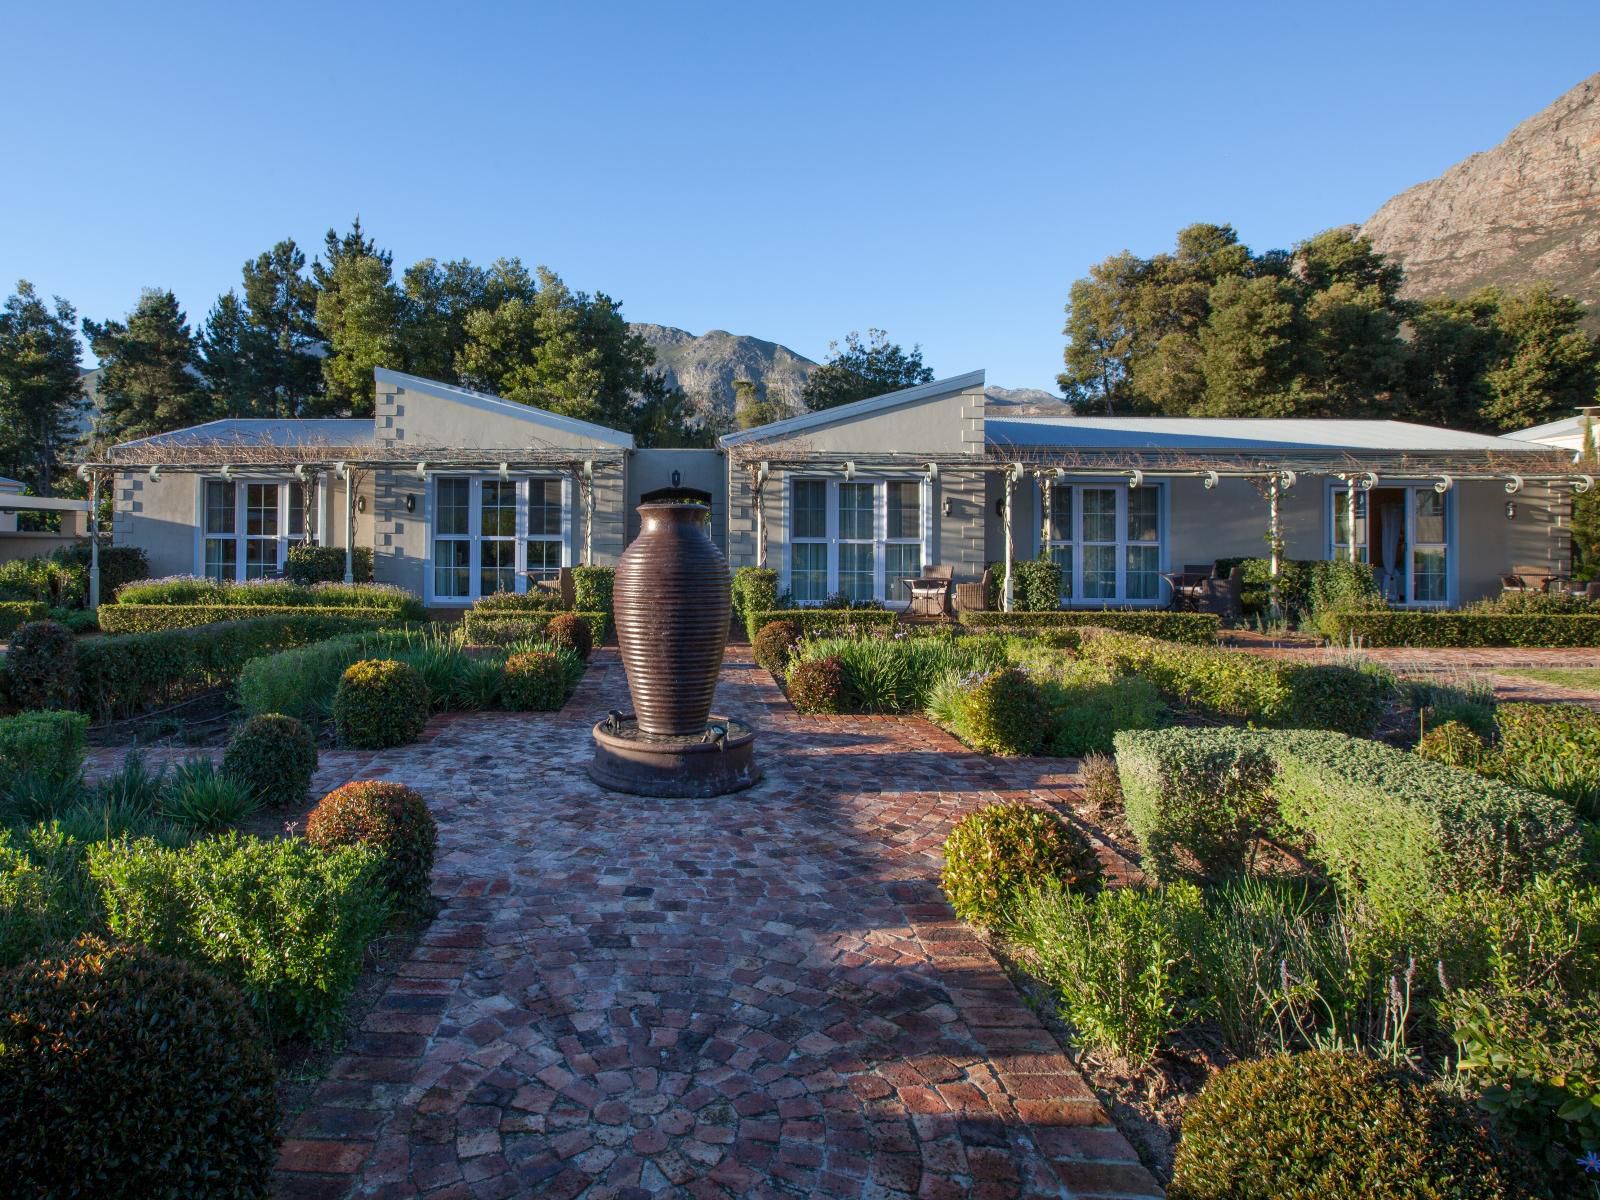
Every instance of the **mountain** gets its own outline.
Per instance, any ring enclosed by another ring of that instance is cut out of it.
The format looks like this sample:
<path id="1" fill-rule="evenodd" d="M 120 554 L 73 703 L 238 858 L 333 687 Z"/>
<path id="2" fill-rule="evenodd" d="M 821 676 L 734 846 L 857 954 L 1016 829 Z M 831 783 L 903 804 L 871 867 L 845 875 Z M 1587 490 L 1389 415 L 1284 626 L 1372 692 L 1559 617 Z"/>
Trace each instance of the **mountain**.
<path id="1" fill-rule="evenodd" d="M 785 400 L 798 410 L 806 379 L 818 364 L 777 343 L 715 329 L 699 337 L 679 328 L 635 322 L 630 327 L 655 349 L 657 364 L 667 376 L 668 382 L 681 388 L 697 410 L 706 415 L 732 414 L 734 403 L 734 381 L 746 379 L 765 385 L 771 398 Z"/>
<path id="2" fill-rule="evenodd" d="M 1055 409 L 1063 409 L 1067 407 L 1066 401 L 1058 394 L 1034 388 L 1009 388 L 990 385 L 985 388 L 986 401 L 990 404 L 1015 406 L 1020 410 Z"/>
<path id="3" fill-rule="evenodd" d="M 1468 157 L 1437 178 L 1415 186 L 1387 201 L 1361 228 L 1377 249 L 1404 262 L 1407 296 L 1461 295 L 1488 283 L 1515 289 L 1540 279 L 1592 305 L 1600 304 L 1600 73 L 1581 82 L 1548 107 L 1518 125 L 1497 147 Z M 1600 309 L 1593 309 L 1591 320 L 1600 323 Z"/>

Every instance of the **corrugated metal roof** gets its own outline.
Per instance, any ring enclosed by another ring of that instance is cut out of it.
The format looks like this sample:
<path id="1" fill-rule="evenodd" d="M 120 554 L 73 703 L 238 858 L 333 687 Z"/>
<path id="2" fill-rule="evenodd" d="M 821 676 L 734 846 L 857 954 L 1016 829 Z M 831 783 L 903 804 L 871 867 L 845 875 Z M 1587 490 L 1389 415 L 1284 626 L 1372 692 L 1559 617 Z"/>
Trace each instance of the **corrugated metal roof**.
<path id="1" fill-rule="evenodd" d="M 1297 418 L 1169 418 L 1165 417 L 989 416 L 985 423 L 987 442 L 994 446 L 1059 447 L 1083 450 L 1160 450 L 1174 453 L 1228 451 L 1253 452 L 1393 452 L 1408 453 L 1479 451 L 1548 451 L 1548 447 L 1507 438 L 1470 433 L 1398 421 Z"/>
<path id="2" fill-rule="evenodd" d="M 372 418 L 350 418 L 266 419 L 231 418 L 218 420 L 119 444 L 124 447 L 179 446 L 222 444 L 285 447 L 301 445 L 353 446 L 372 444 L 376 438 Z"/>
<path id="3" fill-rule="evenodd" d="M 1586 419 L 1576 415 L 1514 432 L 1507 436 L 1526 441 L 1536 441 L 1547 442 L 1558 439 L 1576 438 L 1581 440 L 1584 432 L 1582 423 Z M 1595 422 L 1600 429 L 1600 418 Z"/>

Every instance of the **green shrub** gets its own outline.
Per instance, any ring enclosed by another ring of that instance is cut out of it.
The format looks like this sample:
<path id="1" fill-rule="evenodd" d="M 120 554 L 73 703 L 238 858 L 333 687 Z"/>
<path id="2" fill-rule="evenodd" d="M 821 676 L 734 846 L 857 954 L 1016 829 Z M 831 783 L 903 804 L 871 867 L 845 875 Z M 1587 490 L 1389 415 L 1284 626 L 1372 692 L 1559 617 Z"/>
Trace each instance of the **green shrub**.
<path id="1" fill-rule="evenodd" d="M 1488 749 L 1479 734 L 1461 721 L 1449 720 L 1430 728 L 1419 741 L 1414 751 L 1420 757 L 1450 766 L 1478 770 L 1488 755 Z"/>
<path id="2" fill-rule="evenodd" d="M 267 609 L 296 608 L 343 608 L 387 611 L 400 620 L 421 620 L 425 614 L 420 599 L 413 593 L 390 584 L 325 582 L 307 586 L 283 580 L 259 579 L 241 583 L 226 583 L 186 576 L 177 576 L 128 584 L 118 592 L 117 606 L 180 607 Z"/>
<path id="3" fill-rule="evenodd" d="M 1600 647 L 1600 613 L 1506 613 L 1482 610 L 1332 610 L 1322 618 L 1318 629 L 1332 640 L 1341 643 L 1357 642 L 1370 647 Z"/>
<path id="4" fill-rule="evenodd" d="M 757 664 L 775 676 L 781 676 L 786 672 L 791 657 L 802 637 L 800 626 L 793 621 L 775 620 L 763 625 L 752 639 L 753 656 Z"/>
<path id="5" fill-rule="evenodd" d="M 1013 598 L 1017 609 L 1024 612 L 1055 612 L 1061 608 L 1062 569 L 1060 563 L 1049 559 L 1013 561 Z"/>
<path id="6" fill-rule="evenodd" d="M 516 642 L 546 638 L 549 625 L 558 614 L 554 611 L 541 609 L 484 607 L 484 601 L 479 601 L 465 612 L 462 624 L 467 640 L 476 645 L 505 645 Z M 578 611 L 571 614 L 583 620 L 588 627 L 592 645 L 603 644 L 610 615 L 605 612 Z"/>
<path id="7" fill-rule="evenodd" d="M 568 647 L 582 659 L 587 661 L 593 649 L 593 637 L 589 626 L 584 619 L 575 613 L 564 612 L 552 617 L 546 628 L 546 637 L 555 644 Z"/>
<path id="8" fill-rule="evenodd" d="M 343 672 L 334 695 L 332 715 L 337 737 L 342 744 L 363 749 L 377 749 L 407 744 L 416 740 L 426 726 L 431 701 L 427 686 L 422 677 L 412 666 L 392 660 L 367 659 L 354 663 Z"/>
<path id="9" fill-rule="evenodd" d="M 36 601 L 0 601 L 0 638 L 8 638 L 23 624 L 45 619 L 51 611 L 46 604 Z"/>
<path id="10" fill-rule="evenodd" d="M 613 597 L 615 569 L 609 566 L 578 566 L 573 568 L 574 610 L 581 613 L 603 614 L 604 624 L 595 634 L 595 644 L 602 644 L 609 634 L 613 609 Z"/>
<path id="11" fill-rule="evenodd" d="M 216 768 L 208 758 L 192 758 L 174 767 L 169 776 L 162 794 L 160 814 L 183 830 L 197 832 L 215 832 L 233 826 L 254 811 L 259 805 L 258 794 L 248 781 Z"/>
<path id="12" fill-rule="evenodd" d="M 547 651 L 533 650 L 510 655 L 506 660 L 501 689 L 501 704 L 510 711 L 558 711 L 566 700 L 566 678 L 557 654 Z"/>
<path id="13" fill-rule="evenodd" d="M 1274 812 L 1269 789 L 1275 768 L 1261 737 L 1250 732 L 1223 728 L 1120 733 L 1115 738 L 1117 765 L 1127 821 L 1147 855 L 1146 868 L 1155 878 L 1170 879 L 1188 870 L 1217 879 L 1243 870 L 1259 837 L 1272 823 Z"/>
<path id="14" fill-rule="evenodd" d="M 1396 692 L 1395 678 L 1378 664 L 1365 662 L 1357 666 L 1338 664 L 1287 664 L 1282 671 L 1289 690 L 1288 698 L 1277 722 L 1285 727 L 1327 729 L 1368 738 L 1376 732 Z"/>
<path id="15" fill-rule="evenodd" d="M 344 1004 L 358 977 L 367 944 L 388 917 L 388 903 L 381 881 L 382 862 L 372 850 L 346 846 L 327 853 L 298 838 L 264 840 L 228 834 L 171 851 L 149 841 L 103 843 L 89 849 L 89 871 L 100 886 L 109 928 L 118 937 L 205 966 L 240 987 L 274 1037 L 319 1036 L 337 1029 Z"/>
<path id="16" fill-rule="evenodd" d="M 760 626 L 752 624 L 754 614 L 768 614 L 779 608 L 778 572 L 773 568 L 746 566 L 734 569 L 731 585 L 731 601 L 734 614 L 744 625 L 749 640 L 753 642 Z"/>
<path id="17" fill-rule="evenodd" d="M 1314 611 L 1347 605 L 1358 606 L 1382 599 L 1371 565 L 1340 560 L 1281 560 L 1277 584 L 1279 599 L 1284 614 L 1294 620 Z M 1246 616 L 1264 616 L 1269 612 L 1272 583 L 1270 558 L 1224 558 L 1216 561 L 1215 568 L 1219 576 L 1226 577 L 1235 565 L 1242 568 L 1241 605 Z"/>
<path id="18" fill-rule="evenodd" d="M 866 635 L 894 630 L 898 622 L 898 614 L 884 610 L 856 609 L 792 608 L 761 611 L 752 610 L 747 619 L 747 629 L 751 638 L 763 626 L 775 620 L 790 621 L 799 626 L 805 637 L 846 636 Z"/>
<path id="19" fill-rule="evenodd" d="M 145 551 L 139 547 L 102 545 L 99 550 L 100 587 L 99 600 L 101 604 L 113 603 L 119 589 L 126 584 L 149 577 L 149 566 Z M 51 552 L 50 558 L 67 567 L 82 572 L 84 583 L 83 591 L 86 600 L 91 554 L 89 543 L 85 541 L 58 548 Z"/>
<path id="20" fill-rule="evenodd" d="M 24 709 L 72 709 L 76 704 L 80 682 L 76 641 L 71 633 L 60 623 L 46 620 L 24 623 L 12 636 L 4 663 L 12 702 Z"/>
<path id="21" fill-rule="evenodd" d="M 1047 809 L 1027 803 L 994 804 L 969 814 L 953 827 L 945 842 L 941 885 L 953 909 L 962 919 L 990 926 L 1002 925 L 1008 908 L 1022 889 L 1046 886 L 1093 892 L 1102 885 L 1102 867 L 1086 836 Z"/>
<path id="22" fill-rule="evenodd" d="M 62 563 L 48 556 L 9 560 L 0 565 L 0 597 L 8 601 L 32 601 L 48 607 L 79 608 L 85 604 L 87 592 L 87 570 Z"/>
<path id="23" fill-rule="evenodd" d="M 55 825 L 37 825 L 25 831 L 0 830 L 0 967 L 11 967 L 75 937 L 96 919 L 97 900 L 84 878 L 80 845 Z"/>
<path id="24" fill-rule="evenodd" d="M 61 957 L 33 962 L 0 974 L 0 1168 L 13 1195 L 139 1200 L 155 1197 L 205 1197 L 217 1200 L 263 1200 L 271 1194 L 277 1120 L 273 1064 L 259 1032 L 233 988 L 191 967 L 145 950 L 83 938 Z"/>
<path id="25" fill-rule="evenodd" d="M 297 806 L 304 801 L 318 764 L 316 740 L 308 727 L 296 718 L 279 714 L 263 714 L 249 718 L 235 730 L 227 746 L 222 763 L 223 771 L 252 789 L 258 802 L 269 807 L 288 808 Z"/>
<path id="26" fill-rule="evenodd" d="M 1095 897 L 1058 889 L 1041 889 L 1023 896 L 1010 932 L 1027 953 L 1033 969 L 1056 993 L 1062 1017 L 1073 1027 L 1078 1045 L 1138 1062 L 1147 1062 L 1170 1034 L 1180 1026 L 1184 996 L 1192 986 L 1189 950 L 1197 940 L 1204 913 L 1199 890 L 1191 885 L 1179 884 L 1159 891 L 1128 887 L 1107 889 Z"/>
<path id="27" fill-rule="evenodd" d="M 837 656 L 811 659 L 797 659 L 790 664 L 787 680 L 789 698 L 799 712 L 812 714 L 838 714 L 849 710 L 850 698 L 844 664 Z"/>
<path id="28" fill-rule="evenodd" d="M 399 784 L 381 781 L 357 781 L 346 784 L 323 797 L 309 815 L 306 827 L 307 842 L 324 850 L 353 845 L 366 846 L 381 857 L 381 881 L 398 907 L 418 911 L 428 903 L 432 869 L 437 842 L 437 827 L 424 799 L 414 790 Z"/>
<path id="29" fill-rule="evenodd" d="M 1236 1063 L 1214 1076 L 1186 1109 L 1168 1195 L 1175 1200 L 1327 1200 L 1337 1197 L 1390 1200 L 1448 1196 L 1449 1200 L 1499 1200 L 1526 1195 L 1523 1171 L 1503 1160 L 1467 1105 L 1377 1061 L 1354 1055 L 1312 1051 Z"/>
<path id="30" fill-rule="evenodd" d="M 1101 628 L 1195 645 L 1213 645 L 1217 640 L 1222 620 L 1215 614 L 1188 613 L 1142 609 L 1138 610 L 1068 610 L 1049 612 L 963 612 L 960 616 L 961 624 L 979 629 L 1002 629 L 1010 631 L 1072 629 L 1083 627 Z"/>
<path id="31" fill-rule="evenodd" d="M 236 689 L 240 707 L 249 716 L 275 713 L 293 717 L 313 726 L 320 725 L 331 713 L 332 696 L 345 669 L 368 654 L 370 639 L 362 634 L 348 634 L 307 645 L 253 658 L 243 665 Z"/>
<path id="32" fill-rule="evenodd" d="M 346 551 L 340 547 L 294 544 L 287 548 L 284 574 L 291 583 L 304 586 L 326 582 L 343 582 L 346 563 Z M 373 550 L 367 547 L 355 547 L 351 557 L 352 574 L 355 584 L 371 582 L 373 578 Z"/>
<path id="33" fill-rule="evenodd" d="M 470 608 L 482 612 L 504 614 L 537 612 L 539 613 L 555 613 L 563 611 L 559 593 L 543 589 L 536 589 L 524 593 L 508 592 L 497 592 L 478 598 Z"/>
<path id="34" fill-rule="evenodd" d="M 319 607 L 306 605 L 184 605 L 119 604 L 103 608 L 98 624 L 104 632 L 114 634 L 148 633 L 270 617 L 319 618 L 331 628 L 346 630 L 380 627 L 399 619 L 394 610 L 383 608 L 363 608 L 345 605 Z"/>
<path id="35" fill-rule="evenodd" d="M 1044 745 L 1045 752 L 1054 756 L 1077 757 L 1111 752 L 1118 731 L 1158 728 L 1165 720 L 1166 708 L 1153 684 L 1138 676 L 1116 675 L 1092 663 L 1074 662 L 1037 677 L 1050 722 Z"/>
<path id="36" fill-rule="evenodd" d="M 1583 705 L 1566 703 L 1552 704 L 1508 703 L 1496 706 L 1495 721 L 1500 742 L 1496 773 L 1519 785 L 1563 799 L 1589 820 L 1600 820 L 1600 713 Z"/>
<path id="37" fill-rule="evenodd" d="M 925 708 L 932 684 L 945 672 L 988 669 L 1004 662 L 1004 643 L 995 637 L 903 636 L 821 636 L 803 640 L 794 650 L 790 661 L 837 657 L 843 666 L 847 693 L 853 710 L 881 712 L 914 712 Z"/>
<path id="38" fill-rule="evenodd" d="M 87 748 L 87 718 L 80 713 L 39 711 L 24 713 L 0 720 L 0 791 L 20 774 L 31 774 L 56 782 L 76 781 L 81 775 Z"/>
<path id="39" fill-rule="evenodd" d="M 1024 672 L 1012 667 L 1003 667 L 989 672 L 968 691 L 963 708 L 963 728 L 970 745 L 981 751 L 1008 755 L 1033 753 L 1048 731 L 1050 717 L 1037 684 Z"/>

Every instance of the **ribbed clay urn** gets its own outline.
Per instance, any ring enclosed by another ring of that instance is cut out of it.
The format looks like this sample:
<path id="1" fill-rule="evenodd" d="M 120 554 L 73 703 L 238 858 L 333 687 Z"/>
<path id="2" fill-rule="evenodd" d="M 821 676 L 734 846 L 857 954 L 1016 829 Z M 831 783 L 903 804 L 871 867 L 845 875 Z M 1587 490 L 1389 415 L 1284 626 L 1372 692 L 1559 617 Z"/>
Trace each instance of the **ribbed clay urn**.
<path id="1" fill-rule="evenodd" d="M 640 732 L 656 736 L 698 736 L 705 732 L 728 633 L 730 616 L 730 576 L 726 561 L 705 530 L 708 509 L 695 503 L 655 502 L 640 505 L 641 533 L 618 559 L 612 600 L 617 637 Z"/>

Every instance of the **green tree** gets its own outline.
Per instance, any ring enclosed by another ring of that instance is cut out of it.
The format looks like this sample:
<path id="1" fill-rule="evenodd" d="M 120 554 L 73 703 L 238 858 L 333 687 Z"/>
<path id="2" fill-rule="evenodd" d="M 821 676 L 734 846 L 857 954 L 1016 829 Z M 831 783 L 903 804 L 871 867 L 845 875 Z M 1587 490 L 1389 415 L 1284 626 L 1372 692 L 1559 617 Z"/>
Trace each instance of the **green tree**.
<path id="1" fill-rule="evenodd" d="M 327 349 L 321 363 L 326 408 L 353 415 L 371 415 L 374 402 L 374 368 L 403 366 L 400 332 L 403 299 L 392 278 L 392 255 L 377 250 L 374 242 L 363 235 L 358 217 L 349 232 L 341 238 L 331 229 L 326 233 L 324 258 L 312 265 L 317 288 L 315 307 L 316 324 Z"/>
<path id="2" fill-rule="evenodd" d="M 199 371 L 195 340 L 173 292 L 147 288 L 125 322 L 84 320 L 83 330 L 103 370 L 99 390 L 105 434 L 119 440 L 147 436 L 199 423 L 212 417 L 212 402 Z"/>
<path id="3" fill-rule="evenodd" d="M 75 440 L 74 425 L 84 403 L 80 379 L 80 355 L 74 307 L 58 296 L 48 305 L 28 281 L 22 280 L 0 311 L 0 464 L 4 474 L 24 482 L 35 495 L 50 496 L 63 472 L 63 456 Z"/>
<path id="4" fill-rule="evenodd" d="M 749 429 L 783 419 L 791 414 L 785 404 L 769 396 L 766 384 L 747 380 L 734 380 L 733 385 L 735 394 L 734 425 L 737 429 Z"/>
<path id="5" fill-rule="evenodd" d="M 1414 306 L 1409 324 L 1410 336 L 1403 386 L 1409 419 L 1424 423 L 1480 432 L 1490 431 L 1483 414 L 1489 396 L 1485 378 L 1502 354 L 1503 338 L 1494 321 L 1499 307 L 1499 290 L 1488 287 L 1461 299 L 1447 297 L 1431 298 Z"/>
<path id="6" fill-rule="evenodd" d="M 429 257 L 408 268 L 403 275 L 399 338 L 405 369 L 423 377 L 449 382 L 458 382 L 457 361 L 468 342 L 465 318 L 475 309 L 495 307 L 501 300 L 491 285 L 491 272 L 464 259 L 442 263 Z"/>
<path id="7" fill-rule="evenodd" d="M 197 341 L 200 372 L 218 414 L 229 418 L 255 415 L 260 390 L 255 377 L 255 360 L 251 350 L 249 322 L 236 293 L 231 290 L 221 296 L 211 310 Z"/>
<path id="8" fill-rule="evenodd" d="M 803 392 L 803 404 L 811 411 L 831 408 L 929 382 L 934 378 L 932 370 L 923 364 L 920 346 L 914 345 L 910 351 L 890 341 L 886 331 L 870 328 L 865 343 L 857 330 L 848 334 L 842 347 L 836 342 L 830 342 L 828 359 L 809 376 Z"/>
<path id="9" fill-rule="evenodd" d="M 1600 343 L 1581 328 L 1585 307 L 1573 298 L 1557 294 L 1549 284 L 1536 284 L 1522 292 L 1501 296 L 1494 321 L 1503 341 L 1503 357 L 1484 377 L 1487 395 L 1483 410 L 1485 421 L 1498 430 L 1511 431 L 1547 422 L 1593 400 L 1600 371 Z"/>
<path id="10" fill-rule="evenodd" d="M 1201 365 L 1207 385 L 1203 402 L 1192 412 L 1198 416 L 1269 417 L 1295 415 L 1302 407 L 1304 351 L 1307 336 L 1293 286 L 1283 279 L 1267 276 L 1251 279 L 1236 275 L 1225 278 L 1214 286 L 1209 296 L 1210 314 L 1200 335 Z"/>
<path id="11" fill-rule="evenodd" d="M 259 415 L 290 417 L 319 415 L 324 409 L 320 363 L 322 346 L 315 323 L 316 285 L 305 274 L 306 258 L 292 239 L 286 239 L 244 264 L 242 290 L 248 325 L 244 340 L 257 393 L 256 407 Z"/>

